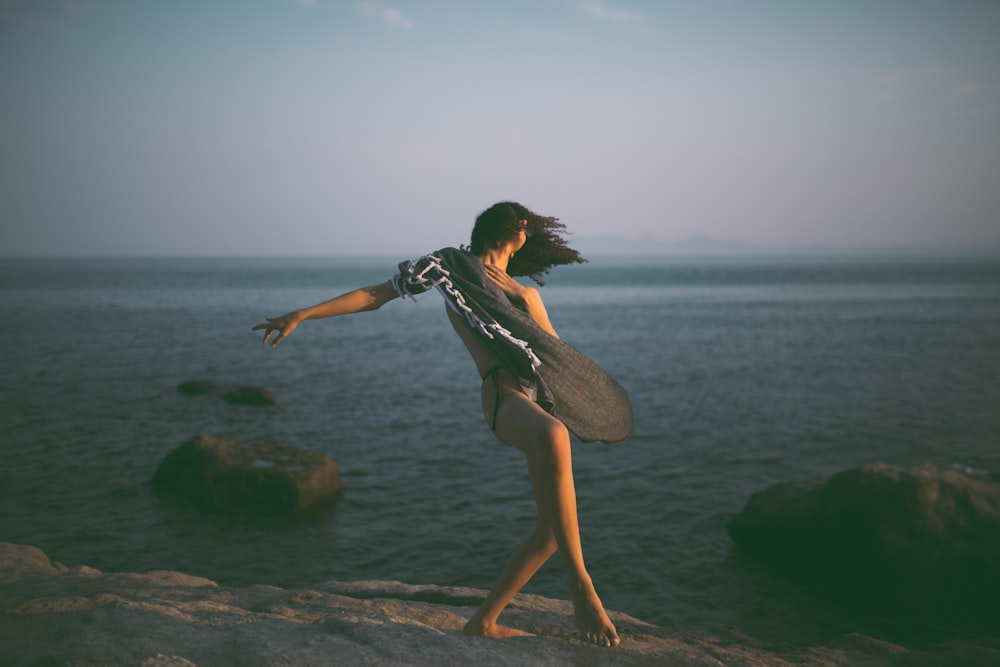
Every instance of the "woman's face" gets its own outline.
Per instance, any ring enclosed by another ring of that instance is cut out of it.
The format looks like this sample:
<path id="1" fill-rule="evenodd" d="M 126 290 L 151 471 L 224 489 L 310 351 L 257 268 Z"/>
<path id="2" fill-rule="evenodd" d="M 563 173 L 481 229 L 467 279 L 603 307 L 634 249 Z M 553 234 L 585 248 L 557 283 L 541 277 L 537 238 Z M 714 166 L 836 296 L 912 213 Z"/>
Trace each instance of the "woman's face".
<path id="1" fill-rule="evenodd" d="M 521 249 L 525 243 L 528 235 L 527 232 L 527 220 L 520 220 L 518 224 L 518 231 L 517 236 L 515 242 L 517 248 L 515 252 Z"/>

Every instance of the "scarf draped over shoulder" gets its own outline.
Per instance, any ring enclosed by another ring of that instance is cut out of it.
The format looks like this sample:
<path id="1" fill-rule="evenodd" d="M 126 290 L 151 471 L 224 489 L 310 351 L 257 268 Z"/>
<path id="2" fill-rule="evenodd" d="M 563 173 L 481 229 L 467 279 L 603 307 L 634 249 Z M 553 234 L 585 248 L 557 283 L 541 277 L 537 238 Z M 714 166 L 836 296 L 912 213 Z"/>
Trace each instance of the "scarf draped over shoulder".
<path id="1" fill-rule="evenodd" d="M 626 391 L 607 373 L 588 357 L 544 330 L 510 300 L 486 275 L 482 261 L 464 249 L 445 248 L 432 254 L 400 263 L 392 284 L 401 297 L 412 297 L 434 288 L 443 296 L 449 307 L 459 315 L 501 365 L 520 381 L 530 397 L 559 420 L 581 440 L 618 444 L 629 436 L 633 427 L 632 407 Z"/>

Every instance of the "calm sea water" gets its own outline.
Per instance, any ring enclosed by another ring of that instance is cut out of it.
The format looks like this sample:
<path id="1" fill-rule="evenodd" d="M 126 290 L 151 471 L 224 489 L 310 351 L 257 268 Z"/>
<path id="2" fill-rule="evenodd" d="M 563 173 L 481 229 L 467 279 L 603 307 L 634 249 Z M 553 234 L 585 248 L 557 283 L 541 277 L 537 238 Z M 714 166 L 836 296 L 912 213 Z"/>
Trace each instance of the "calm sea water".
<path id="1" fill-rule="evenodd" d="M 534 506 L 521 455 L 493 441 L 480 413 L 477 375 L 433 293 L 371 313 L 305 324 L 276 351 L 262 346 L 250 327 L 264 318 L 387 278 L 400 258 L 300 259 L 0 260 L 0 336 L 4 342 L 0 391 L 4 465 L 0 467 L 0 540 L 38 545 L 57 561 L 114 570 L 175 569 L 234 585 L 266 583 L 293 588 L 327 580 L 383 579 L 488 588 L 514 545 L 532 530 Z M 575 444 L 575 463 L 585 555 L 606 605 L 654 623 L 681 628 L 732 626 L 769 640 L 806 641 L 853 629 L 852 620 L 779 576 L 733 559 L 725 525 L 753 493 L 778 482 L 824 476 L 872 460 L 905 465 L 927 462 L 1000 471 L 1000 263 L 955 260 L 778 258 L 726 259 L 605 259 L 555 272 L 542 292 L 561 337 L 596 359 L 625 385 L 635 402 L 635 436 L 616 449 L 600 444 Z M 162 457 L 195 433 L 269 439 L 324 452 L 339 462 L 347 491 L 337 507 L 308 519 L 284 520 L 201 513 L 185 502 L 153 494 L 149 480 Z M 236 407 L 210 397 L 185 397 L 174 387 L 191 379 L 268 387 L 281 401 L 273 408 Z M 525 591 L 565 598 L 562 564 L 554 558 Z"/>

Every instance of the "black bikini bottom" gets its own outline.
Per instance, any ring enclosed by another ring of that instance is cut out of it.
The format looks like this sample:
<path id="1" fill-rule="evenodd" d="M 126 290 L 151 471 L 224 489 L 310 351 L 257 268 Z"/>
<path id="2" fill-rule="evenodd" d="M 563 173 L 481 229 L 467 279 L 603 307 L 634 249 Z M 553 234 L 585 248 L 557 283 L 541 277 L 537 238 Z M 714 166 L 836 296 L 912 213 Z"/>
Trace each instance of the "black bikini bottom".
<path id="1" fill-rule="evenodd" d="M 482 380 L 485 385 L 487 380 L 492 379 L 495 393 L 491 429 L 494 433 L 496 430 L 497 415 L 501 402 L 501 386 L 499 376 L 499 372 L 506 370 L 501 366 L 498 365 L 493 367 L 484 375 Z"/>

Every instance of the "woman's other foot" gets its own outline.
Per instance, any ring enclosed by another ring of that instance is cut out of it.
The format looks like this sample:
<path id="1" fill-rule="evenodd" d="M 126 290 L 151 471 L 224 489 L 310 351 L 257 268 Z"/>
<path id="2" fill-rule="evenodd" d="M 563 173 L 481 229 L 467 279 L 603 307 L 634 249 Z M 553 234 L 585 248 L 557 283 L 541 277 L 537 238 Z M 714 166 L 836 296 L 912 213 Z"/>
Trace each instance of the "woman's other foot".
<path id="1" fill-rule="evenodd" d="M 472 619 L 463 627 L 463 634 L 467 636 L 478 636 L 496 638 L 505 638 L 527 636 L 533 636 L 530 633 L 506 626 L 495 624 L 488 624 Z"/>
<path id="2" fill-rule="evenodd" d="M 588 642 L 605 647 L 615 647 L 621 644 L 620 639 L 613 624 L 608 617 L 602 603 L 592 585 L 575 589 L 571 588 L 576 621 L 577 626 L 583 639 Z"/>

